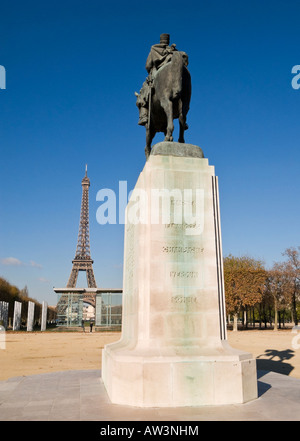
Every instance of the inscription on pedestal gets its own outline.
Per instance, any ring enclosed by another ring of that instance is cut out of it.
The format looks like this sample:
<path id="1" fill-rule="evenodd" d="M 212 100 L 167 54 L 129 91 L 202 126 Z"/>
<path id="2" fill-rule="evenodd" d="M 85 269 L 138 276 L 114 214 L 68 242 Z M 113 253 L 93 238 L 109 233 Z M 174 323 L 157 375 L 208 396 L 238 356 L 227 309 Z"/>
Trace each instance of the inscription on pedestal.
<path id="1" fill-rule="evenodd" d="M 197 303 L 197 297 L 193 296 L 190 296 L 186 297 L 182 295 L 176 295 L 171 298 L 171 302 L 174 303 L 178 304 Z"/>
<path id="2" fill-rule="evenodd" d="M 185 279 L 192 278 L 198 278 L 198 272 L 194 271 L 170 271 L 170 277 L 173 278 L 187 278 Z"/>
<path id="3" fill-rule="evenodd" d="M 199 254 L 203 253 L 204 249 L 205 248 L 200 247 L 190 246 L 163 246 L 162 249 L 163 252 L 168 254 L 172 253 L 176 254 L 183 253 L 187 253 Z"/>
<path id="4" fill-rule="evenodd" d="M 187 229 L 195 229 L 200 227 L 200 224 L 195 223 L 189 223 L 181 222 L 183 223 L 178 223 L 170 222 L 172 223 L 168 223 L 164 224 L 165 228 L 165 229 L 178 231 L 183 230 L 183 231 Z"/>

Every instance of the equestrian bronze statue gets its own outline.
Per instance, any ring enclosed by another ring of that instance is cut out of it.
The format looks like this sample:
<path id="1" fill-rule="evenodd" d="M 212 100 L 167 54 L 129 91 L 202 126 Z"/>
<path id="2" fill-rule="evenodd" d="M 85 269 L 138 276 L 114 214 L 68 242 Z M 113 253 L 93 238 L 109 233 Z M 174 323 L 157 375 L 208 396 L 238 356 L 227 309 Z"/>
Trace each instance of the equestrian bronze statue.
<path id="1" fill-rule="evenodd" d="M 186 121 L 191 95 L 191 77 L 187 68 L 188 62 L 188 57 L 186 53 L 177 50 L 174 44 L 169 46 L 169 34 L 162 34 L 160 37 L 160 43 L 152 46 L 146 62 L 146 69 L 149 74 L 143 85 L 139 94 L 136 93 L 137 99 L 136 103 L 139 110 L 139 120 L 138 124 L 146 126 L 146 142 L 145 153 L 147 159 L 151 151 L 151 144 L 154 137 L 157 132 L 163 132 L 165 135 L 165 141 L 173 141 L 174 119 L 179 119 L 179 142 L 184 144 L 184 132 L 188 127 Z"/>

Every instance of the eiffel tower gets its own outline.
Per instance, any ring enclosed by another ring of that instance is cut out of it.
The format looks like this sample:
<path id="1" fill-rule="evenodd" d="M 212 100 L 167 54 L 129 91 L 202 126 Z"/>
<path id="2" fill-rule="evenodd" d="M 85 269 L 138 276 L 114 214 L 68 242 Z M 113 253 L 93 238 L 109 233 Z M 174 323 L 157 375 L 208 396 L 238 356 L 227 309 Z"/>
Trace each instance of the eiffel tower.
<path id="1" fill-rule="evenodd" d="M 84 178 L 82 180 L 82 197 L 80 219 L 77 246 L 75 256 L 72 262 L 73 266 L 71 272 L 67 285 L 67 288 L 75 288 L 77 281 L 79 271 L 85 271 L 86 273 L 88 288 L 97 288 L 93 268 L 93 260 L 91 259 L 89 233 L 89 193 L 90 181 L 87 175 L 87 166 L 86 166 Z"/>
<path id="2" fill-rule="evenodd" d="M 62 288 L 53 288 L 54 292 L 59 295 L 57 306 L 57 326 L 77 327 L 81 325 L 81 321 L 83 317 L 83 304 L 87 303 L 91 305 L 95 308 L 95 326 L 102 326 L 106 327 L 115 326 L 115 324 L 120 324 L 121 317 L 120 312 L 121 305 L 119 299 L 122 289 L 101 289 L 97 287 L 94 275 L 93 266 L 93 262 L 90 251 L 89 228 L 89 193 L 90 181 L 87 175 L 87 165 L 84 178 L 82 180 L 82 198 L 78 238 L 75 256 L 72 262 L 72 270 L 66 287 Z M 109 298 L 115 294 L 119 296 L 113 298 L 115 299 L 112 304 L 107 305 L 107 308 L 110 312 L 102 317 L 102 294 L 108 295 Z M 88 288 L 76 287 L 79 271 L 85 271 L 86 273 Z M 99 312 L 98 317 L 96 314 L 98 306 L 99 304 Z M 111 315 L 112 307 L 114 312 Z"/>

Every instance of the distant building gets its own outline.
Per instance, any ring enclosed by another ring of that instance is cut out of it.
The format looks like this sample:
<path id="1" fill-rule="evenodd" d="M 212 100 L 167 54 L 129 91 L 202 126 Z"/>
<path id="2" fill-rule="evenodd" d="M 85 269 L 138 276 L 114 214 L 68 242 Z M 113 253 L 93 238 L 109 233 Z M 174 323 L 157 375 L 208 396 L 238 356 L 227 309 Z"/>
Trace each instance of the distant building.
<path id="1" fill-rule="evenodd" d="M 83 305 L 83 320 L 94 320 L 95 318 L 95 307 L 94 307 L 91 305 Z"/>

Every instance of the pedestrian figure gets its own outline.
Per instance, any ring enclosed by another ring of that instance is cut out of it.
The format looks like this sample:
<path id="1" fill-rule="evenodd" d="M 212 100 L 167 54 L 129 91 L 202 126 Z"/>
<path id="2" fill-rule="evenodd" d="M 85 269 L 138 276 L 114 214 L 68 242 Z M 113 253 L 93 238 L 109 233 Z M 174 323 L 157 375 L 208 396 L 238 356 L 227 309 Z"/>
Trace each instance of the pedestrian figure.
<path id="1" fill-rule="evenodd" d="M 85 332 L 85 324 L 83 318 L 81 323 L 82 325 L 83 332 Z"/>
<path id="2" fill-rule="evenodd" d="M 91 322 L 90 320 L 90 332 L 92 332 L 93 324 L 92 320 Z"/>

